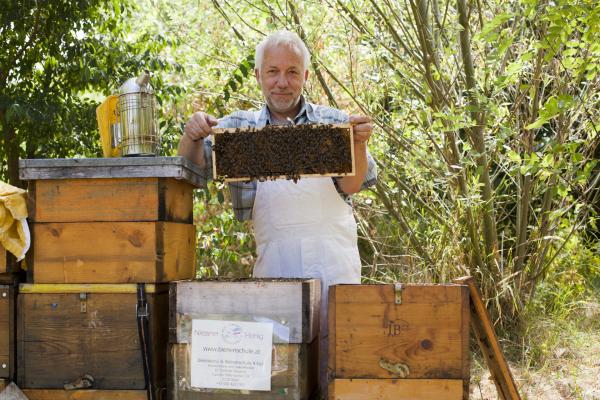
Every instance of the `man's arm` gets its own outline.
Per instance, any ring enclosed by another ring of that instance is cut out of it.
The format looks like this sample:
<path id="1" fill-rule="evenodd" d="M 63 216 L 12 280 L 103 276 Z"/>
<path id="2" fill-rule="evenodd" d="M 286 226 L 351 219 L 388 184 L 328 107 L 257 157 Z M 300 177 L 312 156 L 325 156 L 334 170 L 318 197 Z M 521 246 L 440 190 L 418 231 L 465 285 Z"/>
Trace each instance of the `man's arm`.
<path id="1" fill-rule="evenodd" d="M 345 193 L 350 195 L 360 191 L 367 174 L 368 167 L 367 148 L 367 144 L 373 128 L 371 123 L 371 119 L 367 116 L 358 115 L 354 115 L 349 118 L 350 125 L 353 125 L 353 141 L 355 160 L 355 175 L 337 179 L 338 187 Z"/>
<path id="2" fill-rule="evenodd" d="M 178 154 L 188 159 L 195 164 L 202 168 L 206 167 L 206 161 L 204 155 L 204 139 L 202 139 L 195 141 L 188 136 L 188 135 L 184 133 L 180 140 L 178 148 Z"/>

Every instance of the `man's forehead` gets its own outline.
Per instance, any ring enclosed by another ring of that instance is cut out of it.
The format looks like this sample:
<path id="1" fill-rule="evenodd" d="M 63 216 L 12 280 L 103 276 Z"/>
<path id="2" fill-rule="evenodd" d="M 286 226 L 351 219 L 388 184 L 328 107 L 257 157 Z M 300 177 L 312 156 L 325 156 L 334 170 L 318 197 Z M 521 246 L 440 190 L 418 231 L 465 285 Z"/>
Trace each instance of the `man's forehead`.
<path id="1" fill-rule="evenodd" d="M 290 52 L 297 58 L 298 58 L 301 63 L 302 59 L 302 55 L 301 51 L 293 46 L 284 44 L 276 44 L 271 46 L 270 46 L 265 49 L 264 57 L 265 59 L 277 57 L 285 54 L 288 57 Z"/>

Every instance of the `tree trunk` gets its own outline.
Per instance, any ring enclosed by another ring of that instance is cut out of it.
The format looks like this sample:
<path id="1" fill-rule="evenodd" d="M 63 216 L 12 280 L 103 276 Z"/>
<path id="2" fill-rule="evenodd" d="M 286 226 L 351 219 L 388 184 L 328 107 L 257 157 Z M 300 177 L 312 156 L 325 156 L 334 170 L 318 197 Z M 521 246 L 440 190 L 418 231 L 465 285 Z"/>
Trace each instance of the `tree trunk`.
<path id="1" fill-rule="evenodd" d="M 8 184 L 22 188 L 24 183 L 19 180 L 19 157 L 20 149 L 15 128 L 6 123 L 5 119 L 5 115 L 2 109 L 0 112 L 0 124 L 2 127 L 2 131 L 4 142 L 4 151 L 6 155 Z"/>

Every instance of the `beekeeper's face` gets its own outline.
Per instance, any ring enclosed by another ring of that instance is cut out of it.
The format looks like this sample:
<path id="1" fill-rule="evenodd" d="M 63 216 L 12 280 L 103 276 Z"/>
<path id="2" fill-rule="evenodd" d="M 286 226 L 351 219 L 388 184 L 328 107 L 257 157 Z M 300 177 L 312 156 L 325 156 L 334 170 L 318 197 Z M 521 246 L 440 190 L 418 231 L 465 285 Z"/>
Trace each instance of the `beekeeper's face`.
<path id="1" fill-rule="evenodd" d="M 296 108 L 299 103 L 303 87 L 308 76 L 308 70 L 305 70 L 301 53 L 285 45 L 272 46 L 265 49 L 262 64 L 255 69 L 256 78 L 260 86 L 266 102 L 271 112 L 275 112 L 291 118 L 295 117 Z"/>

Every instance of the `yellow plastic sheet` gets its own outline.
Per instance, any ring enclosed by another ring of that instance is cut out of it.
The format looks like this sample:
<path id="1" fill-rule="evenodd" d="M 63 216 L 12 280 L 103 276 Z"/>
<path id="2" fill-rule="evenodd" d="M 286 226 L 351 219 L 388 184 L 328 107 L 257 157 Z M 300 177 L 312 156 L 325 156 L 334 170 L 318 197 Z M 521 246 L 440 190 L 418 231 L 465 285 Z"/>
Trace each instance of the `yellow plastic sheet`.
<path id="1" fill-rule="evenodd" d="M 117 119 L 116 109 L 119 96 L 113 95 L 106 98 L 96 109 L 96 115 L 100 133 L 103 151 L 103 155 L 105 158 L 112 157 L 116 157 L 119 155 L 117 149 L 112 148 L 112 139 L 110 129 L 110 125 L 118 122 Z"/>
<path id="2" fill-rule="evenodd" d="M 26 191 L 8 184 L 0 181 L 0 242 L 5 249 L 15 255 L 19 261 L 23 259 L 30 246 L 30 233 L 26 219 L 28 215 L 26 201 Z"/>

